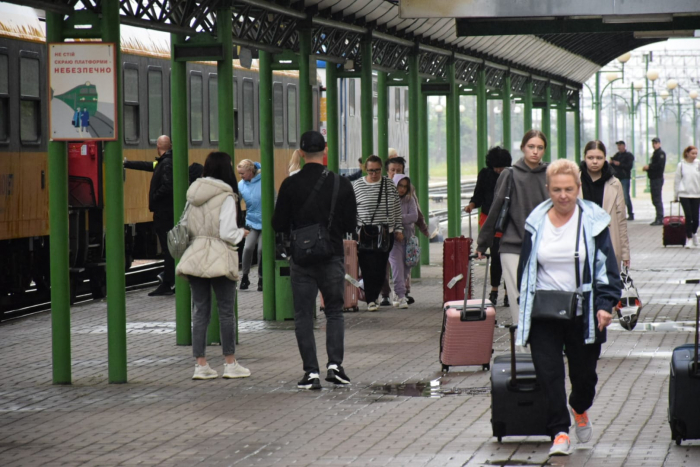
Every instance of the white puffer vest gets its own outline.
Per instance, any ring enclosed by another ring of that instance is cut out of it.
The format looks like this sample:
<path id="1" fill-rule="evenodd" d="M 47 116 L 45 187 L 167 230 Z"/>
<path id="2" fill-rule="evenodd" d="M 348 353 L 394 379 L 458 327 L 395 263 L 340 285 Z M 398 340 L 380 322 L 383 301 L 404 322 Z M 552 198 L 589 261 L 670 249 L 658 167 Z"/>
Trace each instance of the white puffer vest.
<path id="1" fill-rule="evenodd" d="M 187 216 L 187 226 L 190 239 L 190 243 L 176 269 L 176 274 L 186 277 L 191 276 L 206 278 L 212 278 L 224 276 L 230 280 L 234 281 L 238 280 L 238 257 L 237 248 L 224 241 L 220 237 L 220 224 L 219 217 L 223 202 L 229 197 L 237 198 L 229 185 L 219 180 L 200 178 L 191 185 L 187 193 L 187 199 L 190 204 Z"/>

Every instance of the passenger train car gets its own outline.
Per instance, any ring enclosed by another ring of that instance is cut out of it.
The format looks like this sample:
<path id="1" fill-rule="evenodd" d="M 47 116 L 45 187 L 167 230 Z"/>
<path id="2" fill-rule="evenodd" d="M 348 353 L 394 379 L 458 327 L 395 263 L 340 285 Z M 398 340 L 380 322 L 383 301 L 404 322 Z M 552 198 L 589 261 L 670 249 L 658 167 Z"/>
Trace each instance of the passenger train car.
<path id="1" fill-rule="evenodd" d="M 0 3 L 0 124 L 0 296 L 0 313 L 34 283 L 40 292 L 49 294 L 49 245 L 47 153 L 49 99 L 56 98 L 68 103 L 78 95 L 91 96 L 89 84 L 56 97 L 47 86 L 45 24 L 33 9 Z M 170 134 L 170 64 L 169 35 L 122 26 L 122 108 L 124 124 L 119 136 L 123 142 L 123 156 L 130 160 L 153 160 L 156 156 L 156 138 L 162 134 Z M 189 62 L 187 66 L 189 163 L 203 162 L 207 154 L 219 146 L 216 63 Z M 104 238 L 101 205 L 88 210 L 71 205 L 71 282 L 88 276 L 95 285 L 93 295 L 98 298 L 104 294 L 103 274 Z M 154 258 L 159 252 L 148 206 L 148 193 L 151 173 L 125 170 L 124 187 L 126 264 L 128 268 L 134 258 Z M 298 72 L 274 71 L 273 83 L 275 187 L 286 177 L 289 159 L 299 140 Z M 258 74 L 255 61 L 249 70 L 234 62 L 234 107 L 235 161 L 246 158 L 260 161 L 259 144 Z M 341 173 L 353 172 L 361 155 L 359 79 L 340 79 L 339 84 Z M 407 150 L 407 88 L 391 88 L 389 96 L 390 142 L 404 156 Z M 314 128 L 320 128 L 324 73 L 320 67 L 317 83 L 313 88 Z"/>

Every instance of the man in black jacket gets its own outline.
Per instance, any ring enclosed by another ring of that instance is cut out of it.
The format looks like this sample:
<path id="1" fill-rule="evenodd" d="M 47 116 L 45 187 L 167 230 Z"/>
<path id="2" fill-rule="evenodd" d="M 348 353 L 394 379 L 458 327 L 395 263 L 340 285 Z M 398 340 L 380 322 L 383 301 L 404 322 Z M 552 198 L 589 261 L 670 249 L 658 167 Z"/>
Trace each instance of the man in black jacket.
<path id="1" fill-rule="evenodd" d="M 151 296 L 174 295 L 175 273 L 174 260 L 170 254 L 167 245 L 167 233 L 174 227 L 173 188 L 173 174 L 172 145 L 169 137 L 164 135 L 157 138 L 157 150 L 159 156 L 153 162 L 141 161 L 124 161 L 124 168 L 153 172 L 149 192 L 149 210 L 153 213 L 154 227 L 159 240 L 164 257 L 164 275 L 163 282 L 155 290 L 147 295 Z"/>
<path id="2" fill-rule="evenodd" d="M 294 305 L 295 333 L 304 368 L 305 374 L 297 387 L 301 389 L 321 389 L 313 325 L 313 313 L 319 289 L 324 297 L 326 321 L 326 344 L 328 359 L 326 381 L 345 385 L 351 383 L 341 366 L 344 355 L 344 319 L 343 314 L 345 274 L 343 240 L 347 234 L 356 232 L 357 208 L 353 187 L 345 177 L 338 177 L 339 186 L 329 234 L 334 255 L 329 259 L 303 266 L 291 261 L 291 279 Z M 277 232 L 285 233 L 315 224 L 328 225 L 333 195 L 335 175 L 327 172 L 322 164 L 325 145 L 324 137 L 317 131 L 308 131 L 300 137 L 300 152 L 306 163 L 299 173 L 285 179 L 280 187 L 272 222 L 273 229 Z M 326 178 L 315 193 L 315 188 L 321 177 Z"/>
<path id="3" fill-rule="evenodd" d="M 652 139 L 652 143 L 654 150 L 650 163 L 642 168 L 648 173 L 652 202 L 656 211 L 656 219 L 649 225 L 658 226 L 663 225 L 663 221 L 664 213 L 662 199 L 662 191 L 664 180 L 664 174 L 666 159 L 666 154 L 661 148 L 661 143 L 660 138 L 656 137 Z"/>
<path id="4" fill-rule="evenodd" d="M 621 140 L 616 142 L 618 151 L 611 159 L 610 164 L 613 166 L 615 175 L 620 181 L 622 185 L 628 216 L 628 220 L 634 220 L 633 208 L 630 195 L 631 173 L 633 168 L 634 160 L 633 154 L 626 150 L 626 145 L 624 141 Z"/>

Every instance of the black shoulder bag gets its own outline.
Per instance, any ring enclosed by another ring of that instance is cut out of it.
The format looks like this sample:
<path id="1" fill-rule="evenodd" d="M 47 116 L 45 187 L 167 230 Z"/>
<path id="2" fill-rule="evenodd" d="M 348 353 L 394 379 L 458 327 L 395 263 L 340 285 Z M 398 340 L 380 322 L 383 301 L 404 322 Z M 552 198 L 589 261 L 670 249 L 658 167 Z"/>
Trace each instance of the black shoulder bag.
<path id="1" fill-rule="evenodd" d="M 330 230 L 332 225 L 339 187 L 338 175 L 333 172 L 333 191 L 330 211 L 327 227 L 319 223 L 314 224 L 291 231 L 291 255 L 294 263 L 300 266 L 309 266 L 330 259 L 333 255 L 333 247 L 330 237 Z M 314 187 L 312 192 L 299 212 L 307 212 L 319 191 L 329 173 L 326 169 L 324 171 Z"/>
<path id="2" fill-rule="evenodd" d="M 385 183 L 387 183 L 387 179 L 382 178 L 376 208 L 368 225 L 363 222 L 359 230 L 358 241 L 358 249 L 362 251 L 372 251 L 387 252 L 391 249 L 390 228 L 388 224 L 384 224 L 374 225 L 374 219 L 379 208 L 381 201 Z M 384 195 L 385 200 L 386 216 L 389 219 L 388 200 L 388 194 Z"/>
<path id="3" fill-rule="evenodd" d="M 579 207 L 579 214 L 577 226 L 576 244 L 574 257 L 575 261 L 576 291 L 536 290 L 532 307 L 531 318 L 534 321 L 569 321 L 575 319 L 578 305 L 581 298 L 580 287 L 581 287 L 579 255 L 579 246 L 581 226 L 582 211 Z"/>
<path id="4" fill-rule="evenodd" d="M 510 171 L 510 176 L 507 183 L 506 191 L 506 195 L 503 203 L 499 212 L 498 217 L 495 224 L 495 232 L 499 233 L 503 233 L 507 227 L 510 219 L 509 212 L 511 204 L 512 188 L 514 173 L 511 168 Z"/>

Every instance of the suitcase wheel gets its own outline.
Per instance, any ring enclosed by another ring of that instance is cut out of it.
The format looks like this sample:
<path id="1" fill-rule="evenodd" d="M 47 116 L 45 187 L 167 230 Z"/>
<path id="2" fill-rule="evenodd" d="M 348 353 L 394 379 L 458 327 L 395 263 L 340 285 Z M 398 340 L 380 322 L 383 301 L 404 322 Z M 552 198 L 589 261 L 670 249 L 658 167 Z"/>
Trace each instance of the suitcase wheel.
<path id="1" fill-rule="evenodd" d="M 482 369 L 485 371 L 489 371 L 490 369 L 490 364 L 491 363 L 482 365 Z"/>
<path id="2" fill-rule="evenodd" d="M 675 440 L 677 446 L 680 446 L 682 441 L 681 437 L 679 436 L 677 436 Z"/>
<path id="3" fill-rule="evenodd" d="M 444 365 L 443 363 L 442 368 L 442 372 L 444 373 L 448 373 L 449 371 L 449 367 L 450 369 L 449 365 Z"/>
<path id="4" fill-rule="evenodd" d="M 498 443 L 502 443 L 502 438 L 503 437 L 499 436 L 497 438 Z"/>

